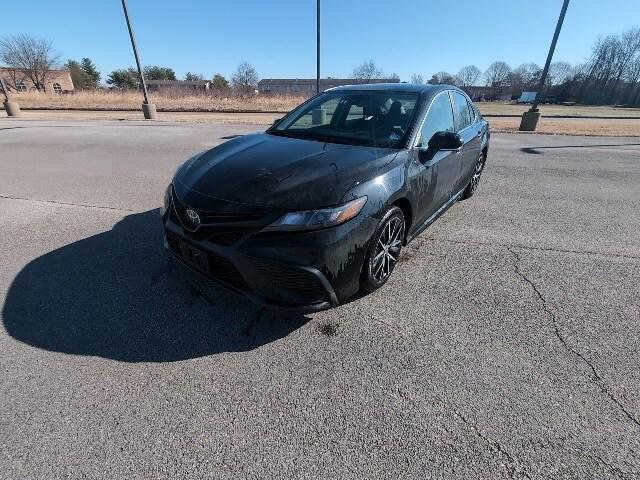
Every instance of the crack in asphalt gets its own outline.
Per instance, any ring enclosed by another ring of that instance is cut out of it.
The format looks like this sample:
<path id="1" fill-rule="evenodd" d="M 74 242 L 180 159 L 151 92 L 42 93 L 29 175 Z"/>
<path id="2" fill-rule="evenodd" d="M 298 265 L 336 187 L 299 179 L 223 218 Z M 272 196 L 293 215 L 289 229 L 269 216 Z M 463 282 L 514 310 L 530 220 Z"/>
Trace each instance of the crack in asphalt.
<path id="1" fill-rule="evenodd" d="M 508 450 L 503 447 L 501 443 L 488 437 L 480 431 L 480 429 L 475 424 L 471 422 L 462 414 L 452 407 L 448 407 L 457 418 L 474 431 L 474 433 L 488 445 L 489 449 L 493 455 L 497 454 L 505 460 L 506 462 L 504 466 L 511 479 L 522 478 L 531 479 L 531 477 L 524 469 Z"/>
<path id="2" fill-rule="evenodd" d="M 640 422 L 613 394 L 609 389 L 593 364 L 580 352 L 570 345 L 560 331 L 556 315 L 549 306 L 546 300 L 534 282 L 523 273 L 520 268 L 520 255 L 510 247 L 506 248 L 515 258 L 514 266 L 516 274 L 526 282 L 533 290 L 541 302 L 543 309 L 551 320 L 555 335 L 566 350 L 571 353 L 583 362 L 592 371 L 591 379 L 610 400 L 616 404 L 626 416 L 631 421 L 638 427 L 640 427 Z"/>
<path id="3" fill-rule="evenodd" d="M 521 479 L 523 478 L 531 480 L 531 477 L 519 460 L 518 460 L 498 441 L 490 438 L 481 431 L 477 425 L 470 421 L 461 413 L 455 408 L 450 405 L 437 395 L 434 395 L 435 400 L 473 431 L 477 437 L 483 441 L 488 447 L 493 458 L 500 457 L 504 459 L 503 465 L 510 478 L 515 479 Z M 410 394 L 397 386 L 396 391 L 400 398 L 409 402 L 415 403 L 416 401 Z M 445 425 L 445 429 L 448 431 Z"/>
<path id="4" fill-rule="evenodd" d="M 0 199 L 29 201 L 41 203 L 46 203 L 58 205 L 72 206 L 86 208 L 92 208 L 108 210 L 128 212 L 134 212 L 137 210 L 123 208 L 106 206 L 85 204 L 81 204 L 69 202 L 50 200 L 35 199 L 3 195 L 0 195 Z"/>
<path id="5" fill-rule="evenodd" d="M 613 257 L 640 260 L 640 256 L 626 254 L 606 253 L 584 250 L 578 250 L 562 249 L 551 247 L 537 247 L 522 245 L 515 245 L 498 243 L 494 243 L 474 241 L 456 240 L 444 238 L 432 237 L 425 237 L 424 240 L 439 241 L 444 241 L 449 243 L 467 245 L 475 245 L 508 248 L 506 249 L 517 248 L 525 250 L 540 251 L 547 251 L 561 253 L 567 253 L 589 255 L 594 255 L 608 257 Z"/>
<path id="6" fill-rule="evenodd" d="M 595 455 L 594 457 L 583 452 L 581 452 L 584 456 L 598 462 L 603 465 L 611 471 L 616 477 L 624 479 L 630 478 L 631 473 L 626 472 L 620 468 L 607 462 L 599 456 Z"/>

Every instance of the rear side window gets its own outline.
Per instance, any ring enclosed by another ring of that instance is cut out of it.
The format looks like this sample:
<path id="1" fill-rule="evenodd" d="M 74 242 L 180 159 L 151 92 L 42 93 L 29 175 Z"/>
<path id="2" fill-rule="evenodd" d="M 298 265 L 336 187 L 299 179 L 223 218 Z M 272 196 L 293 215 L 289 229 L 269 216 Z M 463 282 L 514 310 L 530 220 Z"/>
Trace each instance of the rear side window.
<path id="1" fill-rule="evenodd" d="M 425 147 L 436 132 L 443 131 L 454 132 L 454 118 L 449 96 L 447 92 L 443 92 L 434 98 L 429 109 L 421 131 L 421 144 Z"/>
<path id="2" fill-rule="evenodd" d="M 452 95 L 454 103 L 454 108 L 456 112 L 456 131 L 458 132 L 466 128 L 472 124 L 473 119 L 475 116 L 470 109 L 470 106 L 465 96 L 458 92 L 452 92 Z"/>

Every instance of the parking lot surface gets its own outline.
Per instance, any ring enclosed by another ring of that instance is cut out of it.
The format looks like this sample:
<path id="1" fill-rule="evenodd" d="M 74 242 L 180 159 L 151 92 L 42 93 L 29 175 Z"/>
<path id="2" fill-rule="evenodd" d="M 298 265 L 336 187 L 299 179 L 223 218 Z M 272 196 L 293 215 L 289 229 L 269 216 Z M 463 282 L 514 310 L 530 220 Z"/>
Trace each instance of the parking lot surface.
<path id="1" fill-rule="evenodd" d="M 481 478 L 640 478 L 640 141 L 636 138 L 612 138 L 494 134 L 479 192 L 471 199 L 457 204 L 404 250 L 401 262 L 389 283 L 379 291 L 332 310 L 304 316 L 260 308 L 197 277 L 169 259 L 162 250 L 162 229 L 158 212 L 163 190 L 181 160 L 234 136 L 265 127 L 246 125 L 202 125 L 130 122 L 12 120 L 0 118 L 0 470 L 2 478 Z"/>

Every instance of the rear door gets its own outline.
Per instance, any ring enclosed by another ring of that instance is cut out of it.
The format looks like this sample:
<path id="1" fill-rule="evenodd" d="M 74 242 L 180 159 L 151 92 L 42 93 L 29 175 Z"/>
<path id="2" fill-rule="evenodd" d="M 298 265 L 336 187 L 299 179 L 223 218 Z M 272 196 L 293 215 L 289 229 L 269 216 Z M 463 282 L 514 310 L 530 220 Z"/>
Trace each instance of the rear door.
<path id="1" fill-rule="evenodd" d="M 416 192 L 416 226 L 432 215 L 445 203 L 449 200 L 452 187 L 459 175 L 460 169 L 460 157 L 458 152 L 454 150 L 433 150 L 428 147 L 428 142 L 435 133 L 441 131 L 455 131 L 454 116 L 448 91 L 444 91 L 436 95 L 432 100 L 424 119 L 416 145 L 419 153 L 412 165 L 410 174 L 413 192 Z"/>
<path id="2" fill-rule="evenodd" d="M 460 163 L 460 170 L 453 189 L 452 194 L 457 193 L 465 187 L 469 180 L 471 172 L 479 153 L 481 142 L 482 130 L 476 127 L 476 116 L 475 111 L 467 98 L 463 93 L 456 91 L 451 91 L 453 101 L 456 131 L 460 136 L 464 143 L 460 151 L 461 162 Z"/>

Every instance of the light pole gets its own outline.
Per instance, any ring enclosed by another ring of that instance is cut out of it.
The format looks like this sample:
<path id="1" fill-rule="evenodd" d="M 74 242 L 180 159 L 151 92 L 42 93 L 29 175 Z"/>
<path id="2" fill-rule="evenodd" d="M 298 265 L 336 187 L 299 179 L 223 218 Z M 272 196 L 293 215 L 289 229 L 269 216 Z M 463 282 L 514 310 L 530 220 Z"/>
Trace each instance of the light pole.
<path id="1" fill-rule="evenodd" d="M 317 46 L 316 50 L 317 58 L 317 62 L 316 85 L 316 94 L 320 94 L 320 0 L 317 0 L 317 9 L 316 13 L 317 19 L 316 25 L 317 29 Z"/>
<path id="2" fill-rule="evenodd" d="M 156 108 L 155 104 L 148 103 L 148 93 L 143 73 L 143 68 L 139 56 L 135 39 L 135 36 L 131 24 L 128 12 L 127 0 L 122 0 L 122 4 L 127 25 L 130 37 L 141 84 L 143 89 L 144 101 L 142 107 L 145 119 L 153 119 L 157 118 Z"/>
<path id="3" fill-rule="evenodd" d="M 8 88 L 4 79 L 0 77 L 0 86 L 2 89 L 5 99 L 3 103 L 4 108 L 8 116 L 20 116 L 21 112 L 18 104 L 10 100 Z"/>
<path id="4" fill-rule="evenodd" d="M 529 111 L 525 112 L 522 117 L 519 131 L 535 131 L 540 117 L 540 113 L 538 109 L 538 103 L 540 99 L 540 96 L 545 83 L 549 68 L 560 32 L 568 6 L 570 0 L 564 0 L 560 14 L 548 54 L 545 65 L 542 72 L 535 98 L 532 106 Z"/>

